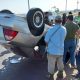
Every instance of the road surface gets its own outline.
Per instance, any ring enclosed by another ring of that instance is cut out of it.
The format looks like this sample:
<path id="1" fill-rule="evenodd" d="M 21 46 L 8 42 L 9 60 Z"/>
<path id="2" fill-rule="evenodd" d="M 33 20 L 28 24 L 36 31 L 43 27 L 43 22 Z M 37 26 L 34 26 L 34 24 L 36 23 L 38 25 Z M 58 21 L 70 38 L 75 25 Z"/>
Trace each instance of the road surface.
<path id="1" fill-rule="evenodd" d="M 45 61 L 39 60 L 32 60 L 16 55 L 15 55 L 11 52 L 7 50 L 2 46 L 0 44 L 0 80 L 49 80 L 46 78 L 47 72 L 47 63 L 46 59 Z M 77 72 L 76 68 L 73 72 L 72 68 L 71 70 L 68 64 L 66 67 L 65 65 L 65 69 L 67 73 L 67 77 L 66 80 L 76 80 L 78 79 L 74 79 L 71 75 L 74 73 L 75 75 Z M 56 80 L 56 76 L 57 72 L 56 71 L 54 77 L 55 79 Z M 18 62 L 14 63 L 15 61 L 13 60 L 18 59 Z M 65 74 L 64 72 L 64 76 L 65 78 Z"/>

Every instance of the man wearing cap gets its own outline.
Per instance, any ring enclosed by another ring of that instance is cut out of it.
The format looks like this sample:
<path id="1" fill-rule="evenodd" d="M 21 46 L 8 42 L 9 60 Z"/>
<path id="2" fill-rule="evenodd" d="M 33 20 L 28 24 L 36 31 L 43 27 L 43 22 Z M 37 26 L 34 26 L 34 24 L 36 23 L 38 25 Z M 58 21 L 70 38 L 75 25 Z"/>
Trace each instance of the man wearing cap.
<path id="1" fill-rule="evenodd" d="M 55 25 L 50 28 L 49 29 L 45 36 L 45 40 L 47 47 L 47 51 L 48 55 L 47 53 L 48 65 L 48 70 L 50 77 L 49 76 L 50 80 L 53 78 L 55 67 L 55 62 L 57 62 L 57 66 L 59 71 L 58 76 L 59 77 L 63 77 L 63 73 L 62 75 L 64 66 L 63 64 L 63 60 L 64 46 L 64 40 L 66 36 L 66 32 L 67 34 L 66 29 L 65 27 L 61 25 L 62 20 L 61 16 L 56 16 L 55 19 Z"/>

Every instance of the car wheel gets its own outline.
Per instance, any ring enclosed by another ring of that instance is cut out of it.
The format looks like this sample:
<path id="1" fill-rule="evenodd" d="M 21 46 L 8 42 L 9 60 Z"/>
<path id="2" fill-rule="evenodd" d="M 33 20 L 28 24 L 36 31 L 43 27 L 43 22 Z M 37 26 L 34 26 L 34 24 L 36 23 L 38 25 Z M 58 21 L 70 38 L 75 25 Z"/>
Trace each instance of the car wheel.
<path id="1" fill-rule="evenodd" d="M 13 14 L 10 10 L 3 9 L 5 10 L 1 10 L 0 13 L 2 13 Z"/>
<path id="2" fill-rule="evenodd" d="M 27 20 L 30 31 L 34 36 L 39 36 L 43 33 L 44 29 L 44 18 L 42 10 L 38 8 L 33 8 L 35 9 L 30 9 L 27 15 Z"/>

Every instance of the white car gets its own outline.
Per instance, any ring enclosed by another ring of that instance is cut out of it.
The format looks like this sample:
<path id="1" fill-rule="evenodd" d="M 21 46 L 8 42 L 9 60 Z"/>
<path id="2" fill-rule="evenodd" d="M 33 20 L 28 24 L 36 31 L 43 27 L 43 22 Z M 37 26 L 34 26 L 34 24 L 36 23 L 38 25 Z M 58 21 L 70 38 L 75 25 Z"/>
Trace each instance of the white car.
<path id="1" fill-rule="evenodd" d="M 45 46 L 44 37 L 44 35 L 46 31 L 49 27 L 48 25 L 44 24 L 44 15 L 42 10 L 38 8 L 33 8 L 29 10 L 25 17 L 22 17 L 12 13 L 12 12 L 8 10 L 4 10 L 0 11 L 0 44 L 7 48 L 10 48 L 12 52 L 13 51 L 16 55 L 17 54 L 27 57 L 32 57 L 34 55 L 33 51 L 35 46 Z"/>

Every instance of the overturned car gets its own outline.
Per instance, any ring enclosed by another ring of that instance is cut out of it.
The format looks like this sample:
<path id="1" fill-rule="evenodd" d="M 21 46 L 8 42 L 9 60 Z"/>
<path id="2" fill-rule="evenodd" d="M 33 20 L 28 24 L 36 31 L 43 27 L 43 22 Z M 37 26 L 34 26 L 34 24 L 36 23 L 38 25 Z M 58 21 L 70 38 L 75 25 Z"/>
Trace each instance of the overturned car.
<path id="1" fill-rule="evenodd" d="M 49 26 L 44 23 L 44 14 L 42 10 L 38 8 L 33 8 L 29 10 L 25 17 L 22 17 L 12 13 L 12 12 L 8 10 L 4 10 L 0 11 L 0 44 L 4 46 L 6 48 L 8 48 L 16 54 L 18 54 L 22 56 L 29 57 L 35 56 L 34 55 L 33 50 L 34 52 L 34 47 L 38 45 L 39 46 L 46 46 L 44 40 L 44 35 L 49 27 Z"/>

